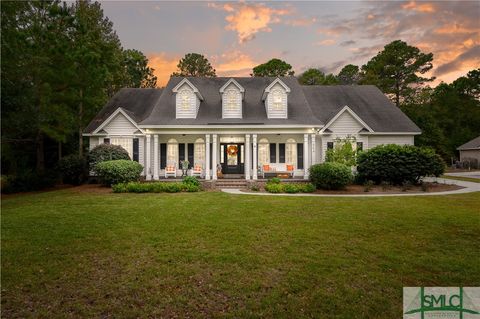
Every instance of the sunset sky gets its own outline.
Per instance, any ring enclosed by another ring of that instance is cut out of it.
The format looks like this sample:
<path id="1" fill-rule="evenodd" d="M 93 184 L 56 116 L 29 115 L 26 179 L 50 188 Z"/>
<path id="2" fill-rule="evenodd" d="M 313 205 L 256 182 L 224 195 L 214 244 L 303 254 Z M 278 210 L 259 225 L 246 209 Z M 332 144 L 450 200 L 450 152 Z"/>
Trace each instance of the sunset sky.
<path id="1" fill-rule="evenodd" d="M 124 47 L 138 49 L 146 54 L 158 78 L 158 85 L 163 86 L 175 69 L 179 59 L 189 52 L 202 53 L 209 59 L 219 76 L 249 76 L 252 67 L 275 57 L 291 63 L 297 75 L 311 67 L 319 68 L 326 72 L 337 72 L 345 65 L 350 63 L 361 65 L 367 61 L 391 41 L 400 39 L 418 47 L 424 52 L 434 52 L 434 68 L 430 75 L 438 77 L 434 84 L 441 81 L 450 82 L 473 68 L 480 68 L 480 1 L 381 1 L 265 2 L 176 2 L 104 1 L 102 5 L 104 12 L 112 21 Z"/>

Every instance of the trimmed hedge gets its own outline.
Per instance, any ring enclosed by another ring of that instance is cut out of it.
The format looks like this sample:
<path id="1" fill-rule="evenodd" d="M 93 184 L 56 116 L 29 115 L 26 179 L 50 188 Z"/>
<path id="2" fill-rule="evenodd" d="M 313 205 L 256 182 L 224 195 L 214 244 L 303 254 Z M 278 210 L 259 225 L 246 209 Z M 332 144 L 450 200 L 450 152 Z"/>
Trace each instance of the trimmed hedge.
<path id="1" fill-rule="evenodd" d="M 61 158 L 57 165 L 59 171 L 62 178 L 63 183 L 75 185 L 79 185 L 84 181 L 87 174 L 86 167 L 86 161 L 84 157 L 76 155 L 71 155 Z"/>
<path id="2" fill-rule="evenodd" d="M 120 183 L 125 183 L 134 181 L 138 181 L 141 173 L 143 169 L 143 166 L 135 161 L 125 160 L 115 160 L 111 161 L 107 161 L 96 164 L 96 171 L 102 182 L 104 184 L 108 186 Z"/>
<path id="3" fill-rule="evenodd" d="M 270 181 L 266 183 L 265 188 L 266 191 L 272 193 L 310 193 L 315 191 L 316 189 L 314 185 L 310 183 L 277 183 L 276 181 L 270 182 Z"/>
<path id="4" fill-rule="evenodd" d="M 183 182 L 182 183 L 174 182 L 153 182 L 149 183 L 133 182 L 127 183 L 120 183 L 112 186 L 113 193 L 161 193 L 166 192 L 166 193 L 189 192 L 196 192 L 200 191 L 200 185 L 195 185 L 191 183 L 187 183 Z"/>
<path id="5" fill-rule="evenodd" d="M 106 161 L 119 160 L 131 160 L 127 151 L 122 147 L 117 145 L 105 144 L 100 144 L 91 150 L 88 155 L 88 163 L 91 170 L 98 174 L 96 171 L 96 164 Z"/>
<path id="6" fill-rule="evenodd" d="M 52 171 L 47 171 L 43 174 L 39 174 L 33 171 L 28 170 L 22 171 L 17 175 L 1 175 L 1 192 L 7 194 L 12 193 L 32 191 L 40 190 L 46 188 L 54 186 L 57 180 L 56 172 Z"/>
<path id="7" fill-rule="evenodd" d="M 327 162 L 325 163 L 312 165 L 309 170 L 310 178 L 312 182 L 316 187 L 329 190 L 333 190 L 342 189 L 352 182 L 353 178 L 352 172 L 350 168 L 344 164 L 333 162 Z"/>
<path id="8" fill-rule="evenodd" d="M 407 182 L 417 184 L 423 176 L 439 176 L 443 174 L 445 168 L 445 164 L 440 156 L 435 153 L 433 149 L 417 147 L 412 145 L 403 145 L 389 144 L 387 145 L 380 145 L 359 154 L 357 161 L 358 164 L 357 169 L 359 180 L 362 181 L 371 180 L 378 184 L 384 182 L 397 185 L 401 185 Z"/>

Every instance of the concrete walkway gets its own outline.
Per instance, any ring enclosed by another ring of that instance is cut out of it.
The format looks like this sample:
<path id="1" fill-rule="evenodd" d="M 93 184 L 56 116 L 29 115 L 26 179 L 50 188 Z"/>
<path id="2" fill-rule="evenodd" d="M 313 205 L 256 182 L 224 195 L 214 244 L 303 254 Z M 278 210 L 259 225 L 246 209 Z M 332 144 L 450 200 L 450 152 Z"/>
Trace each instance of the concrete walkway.
<path id="1" fill-rule="evenodd" d="M 221 189 L 221 191 L 229 194 L 246 195 L 273 196 L 299 196 L 322 197 L 386 197 L 409 196 L 435 196 L 444 195 L 459 194 L 475 192 L 480 192 L 480 183 L 469 182 L 465 181 L 454 180 L 439 178 L 425 178 L 424 180 L 427 182 L 432 182 L 436 181 L 442 184 L 457 185 L 465 188 L 456 190 L 439 192 L 407 193 L 385 194 L 367 194 L 369 193 L 361 194 L 318 194 L 300 193 L 290 194 L 284 193 L 280 194 L 257 192 L 244 192 L 239 189 Z"/>
<path id="2" fill-rule="evenodd" d="M 466 177 L 478 179 L 480 180 L 480 171 L 476 170 L 478 171 L 457 172 L 445 173 L 445 175 L 455 177 Z"/>

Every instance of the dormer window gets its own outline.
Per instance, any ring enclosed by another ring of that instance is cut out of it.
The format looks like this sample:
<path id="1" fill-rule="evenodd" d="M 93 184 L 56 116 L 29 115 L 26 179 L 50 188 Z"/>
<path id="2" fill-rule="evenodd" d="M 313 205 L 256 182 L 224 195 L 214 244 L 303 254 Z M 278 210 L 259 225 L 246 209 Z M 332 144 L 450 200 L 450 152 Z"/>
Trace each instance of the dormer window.
<path id="1" fill-rule="evenodd" d="M 173 93 L 175 93 L 176 105 L 176 118 L 196 118 L 200 106 L 200 102 L 204 100 L 198 89 L 187 79 L 185 78 L 177 84 L 172 90 Z"/>
<path id="2" fill-rule="evenodd" d="M 222 118 L 242 118 L 242 102 L 244 94 L 244 89 L 237 81 L 232 78 L 228 81 L 221 87 L 219 91 L 222 97 Z"/>
<path id="3" fill-rule="evenodd" d="M 288 118 L 288 93 L 290 93 L 290 88 L 283 83 L 278 77 L 265 89 L 262 99 L 264 99 L 267 116 L 269 118 L 279 118 L 284 119 Z"/>

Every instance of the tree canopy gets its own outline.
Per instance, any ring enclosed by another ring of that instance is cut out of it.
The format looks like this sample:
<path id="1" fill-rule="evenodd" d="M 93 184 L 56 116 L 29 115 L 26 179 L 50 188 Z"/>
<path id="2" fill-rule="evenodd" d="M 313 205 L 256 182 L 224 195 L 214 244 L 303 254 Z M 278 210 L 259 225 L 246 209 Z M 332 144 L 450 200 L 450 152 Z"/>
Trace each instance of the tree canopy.
<path id="1" fill-rule="evenodd" d="M 250 75 L 257 77 L 274 77 L 293 76 L 294 72 L 291 65 L 284 61 L 279 59 L 274 58 L 265 63 L 258 65 L 253 68 L 253 73 Z"/>
<path id="2" fill-rule="evenodd" d="M 332 74 L 325 75 L 325 73 L 318 69 L 311 68 L 302 73 L 298 78 L 300 84 L 305 85 L 333 85 L 338 84 L 338 81 L 336 77 Z"/>
<path id="3" fill-rule="evenodd" d="M 434 77 L 429 78 L 420 76 L 419 74 L 424 74 L 433 68 L 433 53 L 422 53 L 419 49 L 400 40 L 396 40 L 386 45 L 383 50 L 376 55 L 366 64 L 361 68 L 364 74 L 362 84 L 372 84 L 377 86 L 385 93 L 392 96 L 392 99 L 397 106 L 400 106 L 401 102 L 409 98 L 415 91 L 414 85 L 417 86 L 434 80 Z"/>
<path id="4" fill-rule="evenodd" d="M 155 70 L 148 66 L 148 60 L 142 52 L 134 49 L 124 50 L 123 55 L 124 63 L 126 70 L 126 78 L 125 83 L 127 87 L 149 88 L 153 88 L 157 87 L 157 77 L 153 73 Z"/>
<path id="5" fill-rule="evenodd" d="M 351 64 L 347 64 L 349 65 L 344 66 L 338 74 L 337 79 L 341 85 L 349 85 L 358 84 L 361 78 L 360 68 L 358 66 Z"/>
<path id="6" fill-rule="evenodd" d="M 207 58 L 200 54 L 196 53 L 188 53 L 180 60 L 177 66 L 177 72 L 172 73 L 172 76 L 180 76 L 203 77 L 216 77 L 216 71 L 209 62 Z"/>

